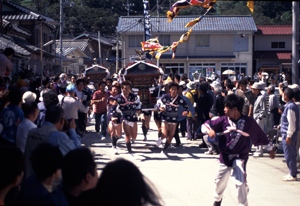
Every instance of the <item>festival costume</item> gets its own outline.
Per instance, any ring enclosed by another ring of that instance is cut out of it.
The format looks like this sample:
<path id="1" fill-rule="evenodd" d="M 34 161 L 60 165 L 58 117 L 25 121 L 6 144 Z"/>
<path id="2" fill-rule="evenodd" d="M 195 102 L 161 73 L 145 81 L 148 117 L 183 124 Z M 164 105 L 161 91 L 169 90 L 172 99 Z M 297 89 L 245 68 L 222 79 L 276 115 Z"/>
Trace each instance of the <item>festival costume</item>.
<path id="1" fill-rule="evenodd" d="M 172 125 L 176 126 L 178 117 L 179 106 L 180 104 L 183 108 L 183 110 L 189 112 L 188 104 L 185 102 L 183 98 L 177 95 L 173 98 L 170 93 L 164 95 L 158 100 L 156 106 L 158 111 L 160 107 L 165 108 L 165 111 L 162 112 L 162 122 L 169 124 L 167 125 Z M 164 147 L 164 148 L 162 152 L 165 153 L 170 144 L 167 140 Z M 161 143 L 161 139 L 158 139 L 157 144 L 158 145 L 162 144 Z"/>
<path id="2" fill-rule="evenodd" d="M 134 123 L 137 122 L 137 116 L 136 111 L 137 109 L 141 109 L 141 104 L 139 96 L 136 95 L 132 93 L 129 93 L 129 95 L 127 99 L 123 93 L 113 98 L 117 101 L 118 104 L 117 109 L 121 111 L 124 123 L 131 127 L 134 127 Z M 130 154 L 132 153 L 131 148 L 131 144 L 130 142 L 126 142 L 126 145 L 127 149 Z"/>
<path id="3" fill-rule="evenodd" d="M 137 109 L 141 109 L 141 105 L 140 98 L 136 95 L 130 92 L 128 98 L 125 97 L 122 92 L 122 94 L 117 95 L 117 96 L 113 98 L 117 101 L 118 105 L 117 109 L 118 109 L 122 112 L 122 116 L 125 123 L 132 127 L 134 122 L 137 122 L 137 116 L 136 111 Z"/>
<path id="4" fill-rule="evenodd" d="M 171 97 L 171 95 L 170 93 L 162 96 L 157 102 L 156 106 L 159 111 L 160 106 L 161 107 L 165 108 L 165 110 L 166 111 L 162 112 L 162 121 L 167 123 L 170 124 L 176 125 L 178 116 L 179 105 L 183 106 L 183 110 L 189 112 L 188 104 L 183 100 L 183 98 L 177 95 L 176 96 L 175 98 Z"/>
<path id="5" fill-rule="evenodd" d="M 226 116 L 221 117 L 215 120 L 207 120 L 201 127 L 202 133 L 207 134 L 209 130 L 213 129 L 216 133 L 219 139 L 219 148 L 220 152 L 218 173 L 215 182 L 215 191 L 214 198 L 216 202 L 220 202 L 222 199 L 224 191 L 227 185 L 228 179 L 233 169 L 232 179 L 233 178 L 237 188 L 239 205 L 248 205 L 247 196 L 248 190 L 246 178 L 246 165 L 251 147 L 251 141 L 255 146 L 262 145 L 270 152 L 274 146 L 269 141 L 266 135 L 255 121 L 255 120 L 243 114 L 240 119 L 235 122 L 235 123 Z"/>

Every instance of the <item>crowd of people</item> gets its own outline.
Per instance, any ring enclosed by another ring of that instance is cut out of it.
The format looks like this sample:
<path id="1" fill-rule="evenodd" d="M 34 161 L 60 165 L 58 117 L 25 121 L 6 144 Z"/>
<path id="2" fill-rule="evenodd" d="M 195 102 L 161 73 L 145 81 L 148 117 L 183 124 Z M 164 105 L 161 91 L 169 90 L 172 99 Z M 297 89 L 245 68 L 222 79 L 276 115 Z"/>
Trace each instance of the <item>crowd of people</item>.
<path id="1" fill-rule="evenodd" d="M 131 145 L 136 142 L 138 131 L 137 121 L 142 121 L 143 141 L 148 141 L 147 137 L 152 114 L 157 127 L 157 147 L 162 148 L 161 155 L 168 159 L 167 150 L 171 147 L 173 138 L 175 139 L 174 147 L 182 147 L 180 138 L 200 142 L 199 148 L 207 148 L 205 155 L 220 155 L 220 161 L 215 184 L 214 205 L 220 206 L 230 173 L 235 177 L 239 204 L 247 205 L 248 188 L 246 178 L 246 165 L 253 144 L 256 148 L 253 157 L 263 157 L 264 149 L 268 151 L 272 160 L 275 156 L 272 143 L 267 135 L 269 130 L 280 128 L 285 160 L 290 173 L 283 177 L 283 181 L 296 181 L 299 162 L 300 135 L 299 130 L 300 93 L 299 86 L 285 80 L 279 84 L 279 95 L 275 94 L 275 85 L 270 84 L 265 91 L 266 83 L 241 76 L 239 82 L 232 82 L 229 78 L 221 82 L 217 75 L 192 81 L 186 75 L 168 74 L 155 79 L 151 96 L 157 99 L 155 108 L 143 109 L 140 97 L 128 80 L 120 72 L 94 83 L 84 77 L 70 76 L 63 74 L 52 78 L 46 77 L 29 78 L 21 75 L 15 83 L 4 86 L 0 94 L 0 204 L 19 204 L 26 205 L 39 204 L 62 205 L 142 205 L 146 204 L 161 205 L 161 200 L 155 189 L 149 184 L 135 165 L 125 160 L 119 159 L 106 165 L 99 179 L 92 151 L 81 147 L 81 140 L 87 132 L 86 128 L 91 119 L 95 118 L 95 131 L 101 141 L 110 136 L 112 148 L 115 154 L 119 154 L 118 140 L 124 135 L 126 148 L 131 157 L 135 159 Z M 11 68 L 4 68 L 9 74 Z M 2 83 L 7 81 L 1 76 Z M 114 196 L 117 192 L 118 198 Z"/>

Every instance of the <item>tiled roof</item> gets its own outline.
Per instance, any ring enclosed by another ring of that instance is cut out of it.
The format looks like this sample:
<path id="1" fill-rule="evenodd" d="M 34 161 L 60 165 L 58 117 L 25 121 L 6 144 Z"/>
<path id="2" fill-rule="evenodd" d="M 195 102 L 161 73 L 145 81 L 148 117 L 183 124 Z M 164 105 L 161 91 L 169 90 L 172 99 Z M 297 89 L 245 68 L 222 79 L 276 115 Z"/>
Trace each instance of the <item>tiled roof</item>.
<path id="1" fill-rule="evenodd" d="M 65 56 L 76 49 L 77 48 L 78 48 L 82 51 L 84 51 L 88 45 L 89 44 L 88 40 L 63 40 L 63 44 L 62 42 L 63 48 L 63 56 Z M 60 54 L 60 41 L 58 40 L 56 40 L 56 53 L 59 54 Z"/>
<path id="2" fill-rule="evenodd" d="M 4 19 L 3 20 L 3 24 L 2 22 L 3 28 L 8 28 L 8 27 L 12 29 L 16 32 L 29 36 L 31 36 L 31 33 L 25 29 L 20 27 L 21 26 L 19 26 L 8 21 Z"/>
<path id="3" fill-rule="evenodd" d="M 74 40 L 76 40 L 81 39 L 87 37 L 85 38 L 90 38 L 94 40 L 94 41 L 98 41 L 98 37 L 94 34 L 95 35 L 91 34 L 82 34 L 78 36 L 73 39 Z M 103 44 L 112 46 L 112 44 L 109 40 L 104 37 L 101 36 L 100 38 L 100 42 Z"/>
<path id="4" fill-rule="evenodd" d="M 256 34 L 259 35 L 292 35 L 292 25 L 263 25 L 261 26 L 257 26 L 257 30 Z"/>
<path id="5" fill-rule="evenodd" d="M 30 52 L 18 45 L 14 43 L 12 39 L 6 36 L 0 36 L 0 51 L 4 51 L 5 48 L 9 47 L 14 49 L 15 50 L 15 54 L 22 56 L 30 56 L 31 54 Z"/>
<path id="6" fill-rule="evenodd" d="M 257 59 L 274 60 L 291 60 L 291 58 L 292 52 L 290 51 L 254 51 L 253 55 L 253 59 Z"/>
<path id="7" fill-rule="evenodd" d="M 257 29 L 254 20 L 251 16 L 205 16 L 195 27 L 193 31 L 212 32 L 219 31 L 226 32 L 235 31 L 233 32 L 240 31 L 257 31 Z M 168 18 L 165 17 L 159 18 L 160 23 L 159 24 L 159 31 L 164 32 L 184 32 L 189 29 L 184 26 L 189 22 L 198 17 L 196 16 L 178 16 L 171 21 L 173 22 L 167 22 Z M 119 20 L 117 30 L 119 32 L 144 32 L 144 17 L 120 17 Z M 158 17 L 151 17 L 150 20 L 152 27 L 152 31 L 155 32 L 157 31 L 157 25 Z"/>
<path id="8" fill-rule="evenodd" d="M 3 8 L 3 19 L 10 20 L 34 20 L 43 19 L 49 22 L 54 22 L 54 19 L 50 18 L 43 14 L 36 11 L 34 11 L 30 9 L 17 4 L 11 1 L 3 1 L 3 4 L 7 4 L 7 6 L 15 8 L 18 11 L 5 11 Z"/>

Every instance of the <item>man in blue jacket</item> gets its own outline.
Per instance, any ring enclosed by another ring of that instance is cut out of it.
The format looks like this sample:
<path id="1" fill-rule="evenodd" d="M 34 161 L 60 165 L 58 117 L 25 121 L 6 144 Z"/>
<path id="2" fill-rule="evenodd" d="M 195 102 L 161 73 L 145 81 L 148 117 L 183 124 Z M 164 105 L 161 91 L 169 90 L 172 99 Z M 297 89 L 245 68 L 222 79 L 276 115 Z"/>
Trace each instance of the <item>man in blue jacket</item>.
<path id="1" fill-rule="evenodd" d="M 296 149 L 298 130 L 299 132 L 299 115 L 298 106 L 293 102 L 294 92 L 291 88 L 286 88 L 284 91 L 284 100 L 286 103 L 284 107 L 284 110 L 282 114 L 281 127 L 282 141 L 284 152 L 284 156 L 288 167 L 290 172 L 289 174 L 283 177 L 283 181 L 296 181 L 297 179 L 297 167 L 296 163 L 297 153 Z"/>

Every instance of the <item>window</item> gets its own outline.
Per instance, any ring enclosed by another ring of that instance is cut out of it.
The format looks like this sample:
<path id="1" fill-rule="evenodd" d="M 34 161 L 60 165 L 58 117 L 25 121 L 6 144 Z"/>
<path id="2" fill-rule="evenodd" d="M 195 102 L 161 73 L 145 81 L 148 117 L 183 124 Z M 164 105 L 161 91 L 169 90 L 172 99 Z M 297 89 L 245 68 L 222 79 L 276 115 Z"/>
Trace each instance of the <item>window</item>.
<path id="1" fill-rule="evenodd" d="M 204 35 L 196 35 L 196 47 L 210 47 L 210 35 L 202 34 Z"/>
<path id="2" fill-rule="evenodd" d="M 171 45 L 170 40 L 170 35 L 160 35 L 159 37 L 159 41 L 162 46 L 170 46 Z"/>
<path id="3" fill-rule="evenodd" d="M 184 75 L 184 63 L 162 63 L 164 64 L 160 64 L 160 68 L 161 67 L 165 68 L 165 74 L 171 73 L 175 74 L 176 73 L 180 75 L 180 77 L 183 73 Z"/>
<path id="4" fill-rule="evenodd" d="M 274 49 L 284 49 L 285 47 L 285 42 L 271 42 L 271 48 Z"/>
<path id="5" fill-rule="evenodd" d="M 245 76 L 247 76 L 247 63 L 221 63 L 221 74 L 226 70 L 232 70 L 236 72 L 236 74 L 238 73 L 240 74 L 244 73 Z M 234 77 L 234 75 L 231 76 Z M 233 78 L 232 80 L 234 80 Z"/>
<path id="6" fill-rule="evenodd" d="M 206 75 L 207 75 L 211 76 L 212 72 L 216 71 L 216 63 L 190 63 L 189 66 L 189 78 L 192 79 L 193 79 L 193 75 L 192 74 L 197 71 L 198 71 L 198 72 L 201 78 L 202 77 L 206 77 Z M 201 72 L 201 76 L 200 74 Z"/>
<path id="7" fill-rule="evenodd" d="M 133 48 L 136 47 L 141 47 L 141 43 L 139 42 L 143 42 L 143 35 L 129 35 L 129 47 Z"/>

